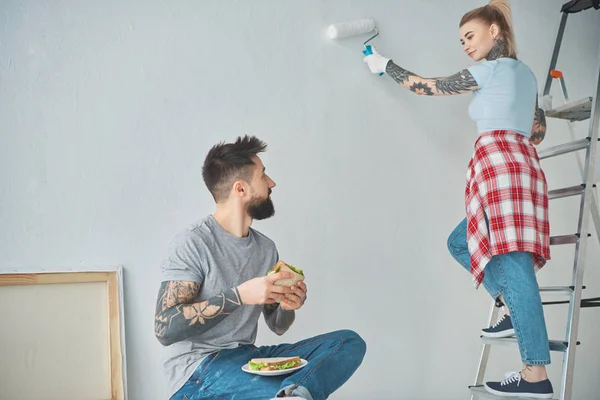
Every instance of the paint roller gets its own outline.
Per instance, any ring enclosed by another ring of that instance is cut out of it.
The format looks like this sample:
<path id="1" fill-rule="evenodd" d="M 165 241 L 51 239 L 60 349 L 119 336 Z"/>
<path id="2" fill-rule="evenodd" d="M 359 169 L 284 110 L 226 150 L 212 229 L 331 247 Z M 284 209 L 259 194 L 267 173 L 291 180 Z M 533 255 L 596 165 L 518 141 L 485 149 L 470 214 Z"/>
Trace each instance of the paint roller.
<path id="1" fill-rule="evenodd" d="M 364 42 L 365 50 L 362 51 L 365 56 L 373 54 L 371 46 L 366 44 L 379 35 L 379 31 L 376 27 L 374 20 L 369 18 L 365 18 L 358 20 L 332 24 L 327 29 L 327 34 L 329 38 L 333 40 L 340 39 L 367 33 L 375 31 L 375 34 Z M 384 73 L 379 73 L 380 77 Z"/>

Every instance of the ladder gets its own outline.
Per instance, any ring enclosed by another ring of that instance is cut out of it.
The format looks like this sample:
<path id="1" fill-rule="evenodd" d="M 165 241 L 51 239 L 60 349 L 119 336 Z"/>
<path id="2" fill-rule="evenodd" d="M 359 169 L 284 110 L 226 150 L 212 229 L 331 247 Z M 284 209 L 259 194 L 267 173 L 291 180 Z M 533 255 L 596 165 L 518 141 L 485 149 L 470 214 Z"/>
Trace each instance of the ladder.
<path id="1" fill-rule="evenodd" d="M 565 340 L 550 340 L 549 345 L 551 351 L 564 353 L 560 386 L 554 384 L 554 398 L 561 400 L 573 400 L 573 377 L 576 347 L 581 343 L 577 340 L 581 308 L 600 307 L 600 297 L 583 299 L 582 295 L 584 270 L 589 231 L 589 223 L 591 215 L 600 244 L 600 217 L 594 190 L 597 147 L 599 134 L 600 107 L 600 48 L 599 50 L 598 71 L 595 96 L 573 101 L 569 99 L 561 71 L 555 70 L 568 16 L 589 9 L 600 10 L 600 0 L 571 0 L 562 6 L 560 23 L 542 96 L 549 96 L 553 79 L 559 79 L 565 103 L 560 106 L 546 111 L 546 117 L 566 120 L 573 136 L 571 123 L 589 120 L 588 137 L 549 148 L 538 153 L 541 160 L 585 149 L 585 161 L 580 167 L 582 183 L 575 186 L 548 191 L 549 200 L 573 196 L 580 196 L 580 204 L 577 233 L 550 237 L 550 245 L 575 244 L 575 250 L 571 285 L 562 287 L 540 287 L 540 292 L 545 293 L 563 294 L 570 299 L 565 301 L 542 302 L 543 305 L 560 304 L 569 304 Z M 470 386 L 471 399 L 506 399 L 487 393 L 483 386 L 485 373 L 492 345 L 501 345 L 518 346 L 516 338 L 492 338 L 482 337 L 482 349 L 474 385 Z M 489 327 L 498 319 L 499 306 L 493 300 L 488 320 Z M 521 398 L 510 397 L 517 400 Z"/>

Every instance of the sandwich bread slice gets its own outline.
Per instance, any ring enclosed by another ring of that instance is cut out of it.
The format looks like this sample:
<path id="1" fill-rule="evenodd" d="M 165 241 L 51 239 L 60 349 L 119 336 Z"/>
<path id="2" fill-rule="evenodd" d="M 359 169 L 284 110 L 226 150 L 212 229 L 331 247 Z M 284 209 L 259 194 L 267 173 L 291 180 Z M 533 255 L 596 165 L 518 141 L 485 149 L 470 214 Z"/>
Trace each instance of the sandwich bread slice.
<path id="1" fill-rule="evenodd" d="M 275 357 L 271 358 L 259 358 L 251 359 L 248 365 L 251 370 L 260 371 L 266 371 L 283 370 L 293 368 L 301 364 L 301 360 L 300 357 Z"/>
<path id="2" fill-rule="evenodd" d="M 295 284 L 300 281 L 304 281 L 304 274 L 302 270 L 295 267 L 284 262 L 279 260 L 276 264 L 267 274 L 267 276 L 281 271 L 291 272 L 293 276 L 287 279 L 281 279 L 274 282 L 274 285 L 279 286 L 291 286 Z"/>

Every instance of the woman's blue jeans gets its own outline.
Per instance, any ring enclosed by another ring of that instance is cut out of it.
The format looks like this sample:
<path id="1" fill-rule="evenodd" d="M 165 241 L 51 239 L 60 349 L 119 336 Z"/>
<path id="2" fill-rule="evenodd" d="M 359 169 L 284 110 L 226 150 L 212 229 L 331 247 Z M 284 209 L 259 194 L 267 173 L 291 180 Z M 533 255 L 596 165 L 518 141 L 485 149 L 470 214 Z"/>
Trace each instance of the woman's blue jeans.
<path id="1" fill-rule="evenodd" d="M 531 254 L 527 252 L 511 252 L 505 254 L 493 256 L 485 268 L 483 285 L 489 294 L 495 299 L 502 295 L 505 303 L 508 307 L 523 363 L 530 366 L 550 364 L 550 356 L 549 345 L 542 303 Z M 470 273 L 470 255 L 466 241 L 467 223 L 466 217 L 454 230 L 448 238 L 448 248 L 452 256 Z"/>

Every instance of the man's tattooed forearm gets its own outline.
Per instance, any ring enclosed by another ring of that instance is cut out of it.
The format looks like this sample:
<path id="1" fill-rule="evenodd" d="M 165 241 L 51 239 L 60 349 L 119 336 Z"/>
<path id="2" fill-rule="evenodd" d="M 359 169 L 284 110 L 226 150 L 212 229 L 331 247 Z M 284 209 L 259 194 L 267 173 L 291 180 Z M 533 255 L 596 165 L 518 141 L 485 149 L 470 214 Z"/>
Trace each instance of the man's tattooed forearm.
<path id="1" fill-rule="evenodd" d="M 462 93 L 466 91 L 470 91 L 477 87 L 477 83 L 467 68 L 449 77 L 443 78 L 439 78 L 435 80 L 435 85 L 437 89 L 440 94 L 458 94 Z"/>
<path id="2" fill-rule="evenodd" d="M 264 310 L 265 316 L 269 316 L 270 315 L 279 308 L 279 304 L 277 303 L 274 303 L 270 304 L 265 304 L 264 306 Z"/>
<path id="3" fill-rule="evenodd" d="M 165 295 L 164 306 L 169 307 L 174 307 L 177 305 L 184 303 L 189 303 L 193 302 L 200 288 L 200 284 L 196 282 L 186 281 L 169 281 L 162 284 L 166 286 Z"/>
<path id="4" fill-rule="evenodd" d="M 292 311 L 286 311 L 280 308 L 276 302 L 275 304 L 271 304 L 265 305 L 263 311 L 265 318 L 266 323 L 270 330 L 279 335 L 284 334 L 291 326 L 295 319 L 295 313 Z"/>
<path id="5" fill-rule="evenodd" d="M 172 281 L 163 283 L 160 288 L 155 313 L 155 335 L 162 345 L 169 345 L 195 335 L 202 334 L 218 324 L 242 304 L 237 288 L 232 288 L 222 293 L 200 302 L 193 302 L 200 288 L 199 283 L 189 282 Z"/>
<path id="6" fill-rule="evenodd" d="M 389 61 L 387 65 L 386 70 L 386 74 L 393 78 L 395 81 L 401 85 L 408 81 L 410 76 L 416 76 L 412 72 L 408 71 L 397 65 L 393 61 Z"/>
<path id="7" fill-rule="evenodd" d="M 488 61 L 495 60 L 502 57 L 509 57 L 508 48 L 505 41 L 500 39 L 496 39 L 495 41 L 494 39 L 494 44 L 487 57 L 486 58 Z"/>

